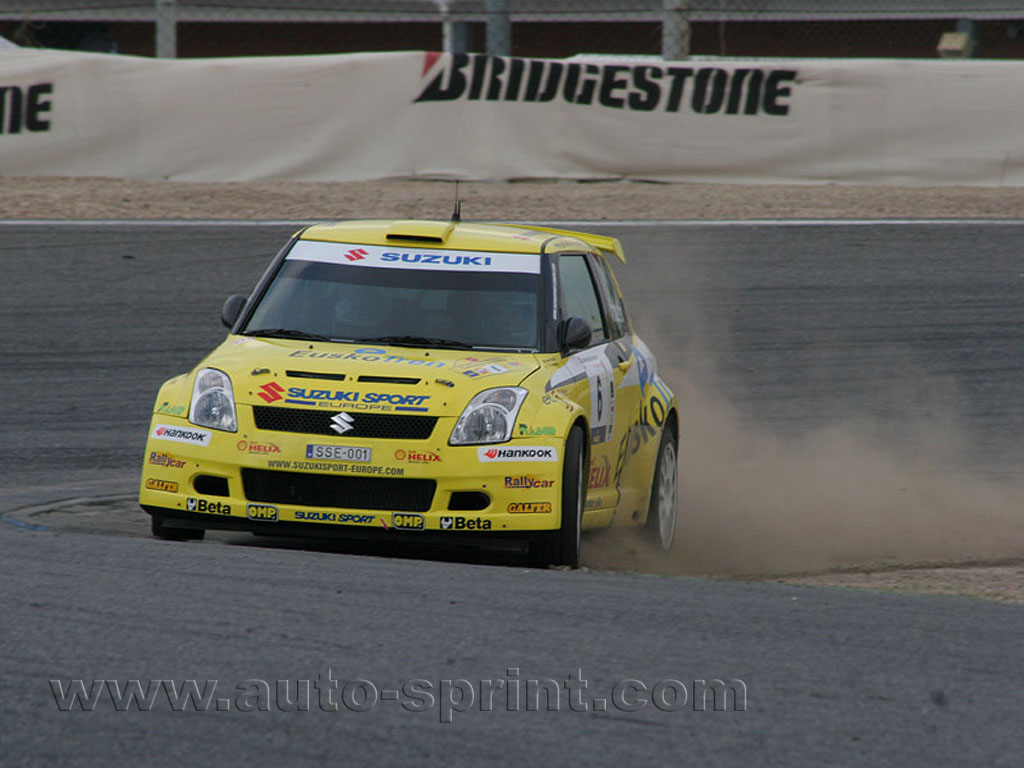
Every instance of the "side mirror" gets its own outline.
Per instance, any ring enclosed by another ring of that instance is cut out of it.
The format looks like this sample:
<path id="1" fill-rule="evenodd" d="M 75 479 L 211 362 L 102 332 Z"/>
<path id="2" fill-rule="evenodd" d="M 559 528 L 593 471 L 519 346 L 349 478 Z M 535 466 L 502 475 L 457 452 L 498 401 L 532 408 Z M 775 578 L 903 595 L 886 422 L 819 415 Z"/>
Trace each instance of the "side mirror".
<path id="1" fill-rule="evenodd" d="M 247 296 L 240 294 L 234 294 L 227 298 L 222 308 L 221 317 L 222 324 L 229 329 L 232 328 L 240 315 L 247 301 Z"/>
<path id="2" fill-rule="evenodd" d="M 572 316 L 563 322 L 562 331 L 562 347 L 569 349 L 579 349 L 586 348 L 590 343 L 592 336 L 592 331 L 590 325 L 584 318 L 577 316 Z"/>

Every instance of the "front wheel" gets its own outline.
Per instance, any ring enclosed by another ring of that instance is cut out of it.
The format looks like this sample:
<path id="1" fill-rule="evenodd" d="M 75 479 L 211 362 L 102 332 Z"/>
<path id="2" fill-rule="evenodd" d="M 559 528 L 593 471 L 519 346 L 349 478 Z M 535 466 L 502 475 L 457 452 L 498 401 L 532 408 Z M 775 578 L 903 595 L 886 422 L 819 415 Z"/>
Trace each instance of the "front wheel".
<path id="1" fill-rule="evenodd" d="M 535 540 L 531 549 L 532 558 L 536 566 L 559 565 L 577 569 L 580 561 L 582 516 L 586 494 L 586 485 L 584 433 L 577 427 L 572 429 L 565 445 L 561 494 L 561 528 L 553 534 L 543 534 Z"/>
<path id="2" fill-rule="evenodd" d="M 671 430 L 666 428 L 663 432 L 658 452 L 653 480 L 648 514 L 644 531 L 657 543 L 661 550 L 666 551 L 670 549 L 675 537 L 677 522 L 677 503 L 678 481 L 677 459 L 674 436 Z"/>

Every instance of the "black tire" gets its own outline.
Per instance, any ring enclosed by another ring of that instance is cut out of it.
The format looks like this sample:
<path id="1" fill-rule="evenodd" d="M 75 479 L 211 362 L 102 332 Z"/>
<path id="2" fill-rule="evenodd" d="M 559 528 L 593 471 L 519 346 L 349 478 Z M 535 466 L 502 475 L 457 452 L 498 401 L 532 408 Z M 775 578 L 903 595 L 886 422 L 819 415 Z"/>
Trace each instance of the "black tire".
<path id="1" fill-rule="evenodd" d="M 551 565 L 577 568 L 580 562 L 582 514 L 586 495 L 585 446 L 583 429 L 574 426 L 565 444 L 562 477 L 562 512 L 560 529 L 552 534 L 542 534 L 532 543 L 531 558 L 537 567 L 547 567 Z"/>
<path id="2" fill-rule="evenodd" d="M 663 551 L 668 551 L 675 539 L 677 525 L 678 483 L 678 474 L 675 435 L 668 425 L 663 431 L 657 455 L 652 483 L 648 513 L 643 530 L 650 540 Z"/>
<path id="3" fill-rule="evenodd" d="M 175 541 L 202 540 L 205 535 L 205 529 L 190 529 L 167 527 L 164 524 L 162 515 L 151 515 L 151 531 L 153 536 L 161 539 Z"/>

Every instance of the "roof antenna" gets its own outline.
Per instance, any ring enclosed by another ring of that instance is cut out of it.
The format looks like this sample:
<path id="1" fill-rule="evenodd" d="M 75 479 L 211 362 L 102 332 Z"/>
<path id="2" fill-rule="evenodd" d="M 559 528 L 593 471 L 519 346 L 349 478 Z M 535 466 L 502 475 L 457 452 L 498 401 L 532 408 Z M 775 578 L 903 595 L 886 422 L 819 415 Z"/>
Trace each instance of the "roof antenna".
<path id="1" fill-rule="evenodd" d="M 454 207 L 451 219 L 452 224 L 461 222 L 461 200 L 459 199 L 458 190 L 459 180 L 455 180 L 455 200 Z"/>

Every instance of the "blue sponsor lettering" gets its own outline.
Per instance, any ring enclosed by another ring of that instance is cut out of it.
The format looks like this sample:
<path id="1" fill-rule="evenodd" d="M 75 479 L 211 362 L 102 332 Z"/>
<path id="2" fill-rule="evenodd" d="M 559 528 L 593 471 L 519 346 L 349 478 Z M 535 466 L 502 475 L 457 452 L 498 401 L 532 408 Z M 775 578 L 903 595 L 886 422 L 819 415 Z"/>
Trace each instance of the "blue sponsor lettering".
<path id="1" fill-rule="evenodd" d="M 397 355 L 388 355 L 385 349 L 373 348 L 361 348 L 349 353 L 333 353 L 297 350 L 290 353 L 289 357 L 354 360 L 366 362 L 377 362 L 406 364 L 419 366 L 443 368 L 446 364 L 441 361 L 427 361 L 408 358 Z"/>
<path id="2" fill-rule="evenodd" d="M 407 263 L 434 264 L 477 266 L 490 266 L 492 262 L 492 256 L 472 256 L 413 253 L 387 252 L 381 255 L 381 261 L 392 262 L 400 261 Z"/>
<path id="3" fill-rule="evenodd" d="M 374 515 L 339 514 L 336 521 L 343 523 L 348 522 L 362 524 L 366 524 L 371 523 L 374 519 Z"/>
<path id="4" fill-rule="evenodd" d="M 375 392 L 363 393 L 348 391 L 316 390 L 310 390 L 298 387 L 289 387 L 288 392 L 289 397 L 285 402 L 296 402 L 306 404 L 312 404 L 318 402 L 349 402 L 354 403 L 361 402 L 369 404 L 384 403 L 393 405 L 420 406 L 430 399 L 430 395 L 409 395 Z"/>
<path id="5" fill-rule="evenodd" d="M 295 519 L 300 520 L 313 521 L 332 522 L 336 520 L 336 513 L 330 512 L 308 512 L 299 510 L 295 512 Z"/>
<path id="6" fill-rule="evenodd" d="M 395 405 L 410 405 L 415 406 L 420 405 L 430 398 L 430 396 L 422 395 L 401 395 L 382 393 L 366 393 L 362 398 L 363 402 L 369 403 L 386 402 Z"/>

